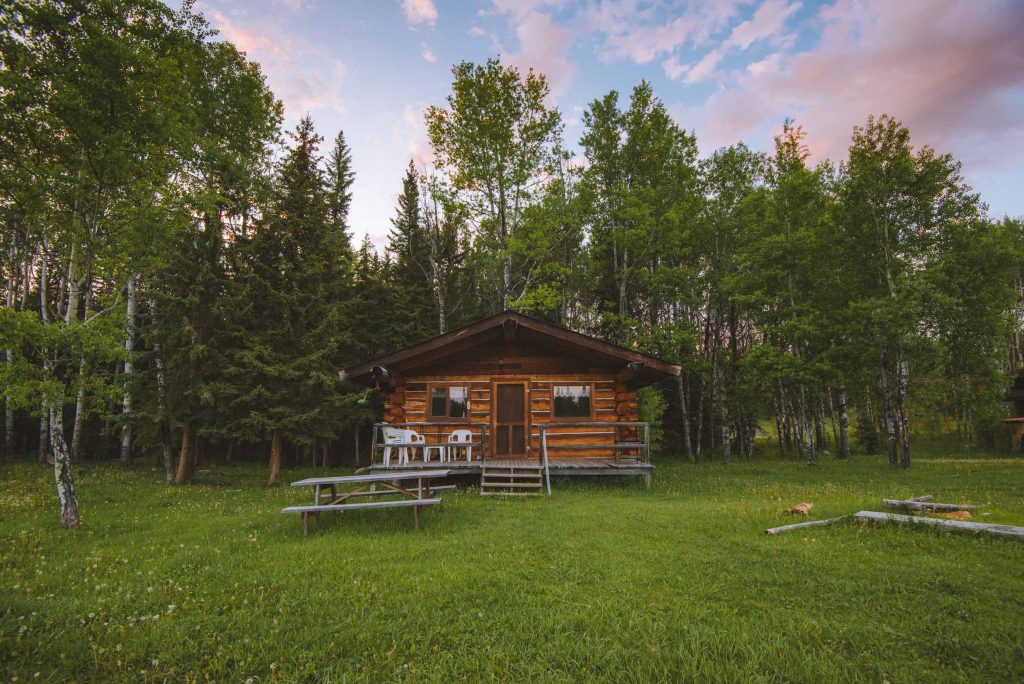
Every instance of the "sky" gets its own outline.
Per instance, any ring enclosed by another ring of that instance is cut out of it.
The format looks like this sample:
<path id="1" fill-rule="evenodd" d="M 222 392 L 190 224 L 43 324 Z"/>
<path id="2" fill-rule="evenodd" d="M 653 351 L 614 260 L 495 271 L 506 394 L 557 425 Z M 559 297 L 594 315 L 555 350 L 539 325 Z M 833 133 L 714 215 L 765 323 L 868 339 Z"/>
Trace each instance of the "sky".
<path id="1" fill-rule="evenodd" d="M 590 102 L 615 89 L 626 107 L 630 90 L 645 78 L 682 128 L 695 132 L 702 157 L 737 141 L 767 152 L 787 116 L 805 129 L 813 161 L 845 159 L 853 127 L 865 122 L 869 114 L 891 114 L 910 127 L 913 145 L 929 145 L 962 161 L 964 178 L 980 193 L 992 216 L 1024 216 L 1024 0 L 715 0 L 674 2 L 657 0 L 482 0 L 478 2 L 445 2 L 441 0 L 200 0 L 197 8 L 221 34 L 261 65 L 270 87 L 283 104 L 287 129 L 308 113 L 328 145 L 341 129 L 352 150 L 355 174 L 350 226 L 357 241 L 367 233 L 379 248 L 384 245 L 408 160 L 425 170 L 432 161 L 422 113 L 428 105 L 443 105 L 451 87 L 451 66 L 464 60 L 480 63 L 493 56 L 522 69 L 534 68 L 548 76 L 552 103 L 562 112 L 567 146 L 576 151 L 582 131 L 581 114 Z"/>

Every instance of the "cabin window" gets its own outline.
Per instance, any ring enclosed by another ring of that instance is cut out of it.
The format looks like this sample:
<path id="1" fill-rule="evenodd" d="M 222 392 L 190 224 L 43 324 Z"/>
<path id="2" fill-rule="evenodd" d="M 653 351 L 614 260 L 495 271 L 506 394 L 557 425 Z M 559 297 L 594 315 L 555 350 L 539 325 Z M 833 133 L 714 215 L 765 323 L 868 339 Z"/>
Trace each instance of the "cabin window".
<path id="1" fill-rule="evenodd" d="M 554 385 L 552 389 L 553 396 L 552 409 L 552 417 L 557 418 L 590 418 L 592 414 L 592 387 L 588 385 Z"/>
<path id="2" fill-rule="evenodd" d="M 432 386 L 430 394 L 430 418 L 435 419 L 466 419 L 468 415 L 468 388 L 464 386 Z"/>

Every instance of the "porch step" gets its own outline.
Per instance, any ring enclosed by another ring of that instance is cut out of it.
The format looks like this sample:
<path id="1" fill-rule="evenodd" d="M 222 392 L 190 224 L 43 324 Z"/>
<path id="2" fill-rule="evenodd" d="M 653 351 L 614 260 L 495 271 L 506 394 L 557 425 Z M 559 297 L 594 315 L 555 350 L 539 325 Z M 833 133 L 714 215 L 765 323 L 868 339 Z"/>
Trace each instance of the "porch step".
<path id="1" fill-rule="evenodd" d="M 482 469 L 480 491 L 482 495 L 532 495 L 541 493 L 543 483 L 541 466 L 532 464 L 519 466 L 501 465 L 488 466 L 485 462 Z"/>
<path id="2" fill-rule="evenodd" d="M 482 487 L 497 488 L 523 488 L 536 489 L 541 487 L 540 482 L 497 482 L 484 480 L 480 483 Z"/>
<path id="3" fill-rule="evenodd" d="M 539 471 L 505 472 L 496 472 L 490 469 L 483 469 L 487 476 L 496 478 L 527 479 L 540 479 L 543 474 Z"/>

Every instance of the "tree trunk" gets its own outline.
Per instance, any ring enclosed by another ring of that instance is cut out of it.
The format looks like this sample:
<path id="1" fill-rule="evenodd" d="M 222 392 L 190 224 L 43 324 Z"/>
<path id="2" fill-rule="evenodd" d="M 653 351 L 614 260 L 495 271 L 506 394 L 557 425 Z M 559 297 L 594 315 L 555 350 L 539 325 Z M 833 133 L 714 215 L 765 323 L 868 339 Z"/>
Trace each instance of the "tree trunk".
<path id="1" fill-rule="evenodd" d="M 190 474 L 189 463 L 192 437 L 191 432 L 191 425 L 189 421 L 186 421 L 183 427 L 180 449 L 175 479 L 175 483 L 180 485 L 186 482 Z"/>
<path id="2" fill-rule="evenodd" d="M 278 432 L 274 431 L 272 435 L 270 462 L 270 473 L 267 485 L 275 485 L 279 483 L 282 456 L 281 449 L 281 440 Z"/>
<path id="3" fill-rule="evenodd" d="M 880 372 L 880 379 L 885 425 L 888 442 L 888 458 L 891 465 L 897 465 L 897 446 L 896 421 L 894 415 L 893 397 L 888 368 L 888 355 L 883 351 Z"/>
<path id="4" fill-rule="evenodd" d="M 728 412 L 726 401 L 724 383 L 724 378 L 720 378 L 717 399 L 719 406 L 720 425 L 723 457 L 727 463 L 731 461 L 731 439 Z M 719 372 L 724 376 L 724 369 Z"/>
<path id="5" fill-rule="evenodd" d="M 80 361 L 79 371 L 78 374 L 80 386 L 76 395 L 75 412 L 70 453 L 72 460 L 77 462 L 81 457 L 81 437 L 83 425 L 83 417 L 85 405 L 85 399 L 84 380 L 86 372 L 86 363 L 84 357 Z"/>
<path id="6" fill-rule="evenodd" d="M 704 406 L 703 387 L 703 383 L 698 380 L 698 391 L 697 395 L 698 403 L 696 421 L 696 431 L 694 449 L 695 456 L 694 457 L 695 462 L 699 462 L 702 451 L 703 413 Z"/>
<path id="7" fill-rule="evenodd" d="M 132 453 L 131 449 L 132 435 L 132 430 L 130 422 L 132 409 L 132 398 L 130 389 L 131 377 L 133 370 L 133 361 L 135 330 L 136 304 L 135 282 L 136 274 L 129 274 L 126 286 L 126 314 L 125 337 L 124 384 L 122 407 L 122 418 L 124 422 L 122 430 L 120 452 L 120 462 L 123 467 L 130 467 L 132 463 Z"/>
<path id="8" fill-rule="evenodd" d="M 41 404 L 41 409 L 39 425 L 39 443 L 38 460 L 40 464 L 46 464 L 49 447 L 49 411 L 47 403 L 44 399 Z M 40 318 L 44 324 L 49 323 L 49 318 L 47 294 L 47 268 L 46 253 L 44 247 L 40 267 L 39 285 L 40 301 Z"/>
<path id="9" fill-rule="evenodd" d="M 838 446 L 840 458 L 850 458 L 849 425 L 849 419 L 845 386 L 841 385 L 838 389 L 837 394 L 839 409 L 838 417 L 839 427 L 839 442 Z"/>
<path id="10" fill-rule="evenodd" d="M 909 368 L 906 359 L 901 359 L 897 366 L 898 389 L 897 393 L 896 416 L 899 422 L 899 430 L 901 445 L 900 464 L 902 468 L 908 468 L 910 464 L 910 450 L 909 417 L 906 401 L 909 389 Z"/>
<path id="11" fill-rule="evenodd" d="M 685 380 L 682 373 L 677 378 L 677 389 L 680 406 L 682 429 L 685 453 L 687 457 L 691 462 L 695 462 L 694 454 L 692 449 L 687 401 L 687 388 Z"/>
<path id="12" fill-rule="evenodd" d="M 84 382 L 87 370 L 86 360 L 84 354 L 80 361 L 79 372 L 78 376 L 80 385 L 76 396 L 74 425 L 72 434 L 71 457 L 75 462 L 81 458 L 81 442 L 86 400 Z M 84 296 L 84 306 L 87 318 L 92 299 L 91 274 L 86 279 L 86 286 Z M 69 299 L 69 308 L 68 312 L 71 316 L 71 320 L 77 320 L 77 293 L 75 300 Z M 72 308 L 71 302 L 75 302 Z"/>
<path id="13" fill-rule="evenodd" d="M 60 505 L 61 523 L 64 528 L 71 528 L 80 522 L 79 505 L 72 473 L 71 459 L 63 433 L 63 405 L 58 401 L 50 405 L 49 414 L 50 440 L 53 446 L 54 458 L 54 475 Z"/>
<path id="14" fill-rule="evenodd" d="M 354 463 L 357 468 L 359 467 L 360 441 L 360 425 L 356 424 L 354 428 Z"/>
<path id="15" fill-rule="evenodd" d="M 802 444 L 806 453 L 807 465 L 811 466 L 816 464 L 816 456 L 815 443 L 816 437 L 808 413 L 805 387 L 801 384 L 800 391 L 800 422 L 802 437 Z"/>
<path id="16" fill-rule="evenodd" d="M 176 470 L 173 458 L 172 432 L 166 404 L 166 380 L 163 363 L 162 346 L 159 341 L 154 341 L 153 347 L 156 372 L 156 381 L 157 401 L 159 416 L 159 434 L 166 480 L 169 484 L 176 481 Z M 155 300 L 151 305 L 151 316 L 155 320 L 157 316 L 157 310 Z"/>
<path id="17" fill-rule="evenodd" d="M 4 452 L 5 456 L 9 457 L 13 454 L 14 422 L 14 413 L 11 395 L 5 393 L 4 400 L 5 405 L 4 424 Z M 13 309 L 15 302 L 15 280 L 12 267 L 12 275 L 8 278 L 6 298 L 6 308 Z M 7 364 L 13 364 L 13 352 L 10 348 L 5 351 L 5 360 Z M 12 247 L 10 252 L 11 262 L 13 264 L 16 250 Z"/>
<path id="18" fill-rule="evenodd" d="M 780 457 L 783 453 L 783 427 L 782 408 L 779 396 L 780 392 L 779 383 L 772 383 L 772 398 L 775 417 L 775 421 L 777 433 L 778 450 Z"/>

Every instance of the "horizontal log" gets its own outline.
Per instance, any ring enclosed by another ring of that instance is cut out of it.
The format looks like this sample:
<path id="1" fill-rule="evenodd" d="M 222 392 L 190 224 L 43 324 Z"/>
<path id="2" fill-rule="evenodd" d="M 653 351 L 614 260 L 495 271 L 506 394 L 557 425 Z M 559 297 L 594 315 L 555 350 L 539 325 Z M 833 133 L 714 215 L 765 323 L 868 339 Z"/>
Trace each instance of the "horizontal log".
<path id="1" fill-rule="evenodd" d="M 872 523 L 894 522 L 922 526 L 938 527 L 958 533 L 987 534 L 993 536 L 1024 542 L 1024 527 L 961 521 L 870 511 L 860 511 L 853 516 L 858 522 L 867 523 Z"/>
<path id="2" fill-rule="evenodd" d="M 903 510 L 922 511 L 968 511 L 976 509 L 977 506 L 917 501 L 915 500 L 902 500 L 884 499 L 883 504 L 890 507 Z"/>
<path id="3" fill-rule="evenodd" d="M 765 534 L 770 535 L 774 535 L 798 529 L 821 526 L 829 526 L 843 520 L 850 518 L 849 514 L 848 515 L 827 519 L 804 522 L 766 529 Z"/>

